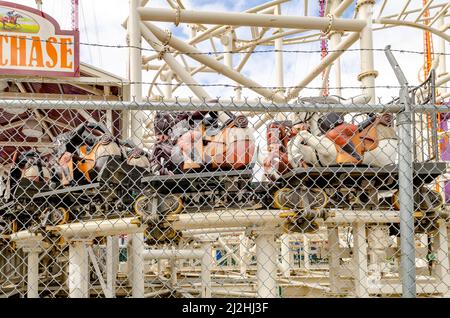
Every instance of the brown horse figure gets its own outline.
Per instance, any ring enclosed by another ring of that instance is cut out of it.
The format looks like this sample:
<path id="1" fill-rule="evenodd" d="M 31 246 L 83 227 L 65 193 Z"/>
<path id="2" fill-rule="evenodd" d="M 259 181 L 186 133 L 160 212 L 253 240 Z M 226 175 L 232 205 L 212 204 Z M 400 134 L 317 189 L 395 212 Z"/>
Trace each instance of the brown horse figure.
<path id="1" fill-rule="evenodd" d="M 12 27 L 19 28 L 20 26 L 19 22 L 18 24 L 18 19 L 21 18 L 23 18 L 23 16 L 17 13 L 11 16 L 4 16 L 1 18 L 1 22 L 3 25 L 3 29 L 6 29 L 6 24 L 11 24 L 14 26 Z"/>

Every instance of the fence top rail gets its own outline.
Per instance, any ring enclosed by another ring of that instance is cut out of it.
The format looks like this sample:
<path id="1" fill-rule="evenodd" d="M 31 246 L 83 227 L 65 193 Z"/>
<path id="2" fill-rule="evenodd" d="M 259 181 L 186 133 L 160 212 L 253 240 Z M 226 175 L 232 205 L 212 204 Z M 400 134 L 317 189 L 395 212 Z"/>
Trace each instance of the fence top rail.
<path id="1" fill-rule="evenodd" d="M 357 112 L 396 113 L 403 109 L 403 105 L 375 104 L 363 104 L 321 103 L 305 103 L 299 102 L 282 104 L 278 104 L 261 100 L 257 101 L 229 102 L 184 102 L 146 101 L 141 102 L 129 101 L 80 101 L 58 100 L 12 99 L 0 99 L 0 109 L 21 109 L 25 108 L 30 109 L 85 109 L 108 110 L 143 110 L 154 111 L 158 110 L 177 111 L 234 111 L 257 112 L 334 112 Z M 429 113 L 436 112 L 450 112 L 450 105 L 439 105 L 427 104 L 425 105 L 413 105 L 413 111 Z"/>

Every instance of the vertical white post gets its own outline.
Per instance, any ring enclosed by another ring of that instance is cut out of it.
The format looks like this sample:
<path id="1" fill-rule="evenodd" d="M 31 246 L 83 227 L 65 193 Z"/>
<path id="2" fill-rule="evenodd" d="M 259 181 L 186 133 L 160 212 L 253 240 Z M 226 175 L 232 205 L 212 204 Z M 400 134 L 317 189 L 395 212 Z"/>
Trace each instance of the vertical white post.
<path id="1" fill-rule="evenodd" d="M 27 298 L 39 298 L 39 254 L 41 250 L 38 246 L 34 247 L 26 247 L 22 250 L 28 254 L 27 258 L 28 262 L 27 281 Z"/>
<path id="2" fill-rule="evenodd" d="M 164 98 L 169 99 L 173 98 L 172 97 L 172 80 L 173 76 L 172 71 L 168 71 L 168 72 L 161 76 L 161 80 L 162 78 L 164 81 L 165 86 L 163 91 L 164 93 Z"/>
<path id="3" fill-rule="evenodd" d="M 335 78 L 336 95 L 341 96 L 341 67 L 340 58 L 337 58 L 333 63 Z M 329 33 L 330 45 L 331 51 L 332 51 L 338 46 L 341 41 L 342 36 L 344 32 L 336 31 L 331 31 L 330 35 Z M 328 4 L 330 7 L 330 12 L 334 12 L 335 10 L 339 5 L 341 1 L 335 0 L 329 0 Z"/>
<path id="4" fill-rule="evenodd" d="M 144 298 L 144 261 L 143 257 L 144 249 L 144 234 L 142 233 L 131 234 L 131 243 L 132 265 L 131 269 L 132 271 L 132 280 L 131 278 L 132 286 L 132 298 Z"/>
<path id="5" fill-rule="evenodd" d="M 339 293 L 339 280 L 340 258 L 340 252 L 339 237 L 338 226 L 335 224 L 327 227 L 328 245 L 328 254 L 329 266 L 330 284 L 331 292 L 335 293 Z"/>
<path id="6" fill-rule="evenodd" d="M 134 256 L 133 249 L 132 245 L 133 243 L 131 235 L 127 235 L 127 278 L 129 283 L 132 284 L 133 280 L 133 266 L 134 261 L 133 256 Z"/>
<path id="7" fill-rule="evenodd" d="M 276 287 L 277 272 L 278 250 L 274 237 L 274 233 L 268 231 L 258 233 L 255 241 L 256 245 L 257 271 L 257 296 L 260 298 L 274 298 L 277 296 Z"/>
<path id="8" fill-rule="evenodd" d="M 89 274 L 89 270 L 88 253 L 85 244 L 87 243 L 81 239 L 76 241 L 71 241 L 69 244 L 69 294 L 70 298 L 89 298 L 89 282 L 90 278 Z"/>
<path id="9" fill-rule="evenodd" d="M 275 70 L 276 82 L 276 86 L 279 87 L 278 91 L 284 93 L 284 89 L 281 87 L 284 87 L 284 75 L 283 52 L 283 38 L 281 37 L 276 39 L 274 45 L 275 49 Z M 277 5 L 275 9 L 275 14 L 280 15 L 281 15 L 281 9 L 280 5 Z M 279 33 L 283 32 L 284 31 L 280 28 L 274 32 Z"/>
<path id="10" fill-rule="evenodd" d="M 176 287 L 175 286 L 177 283 L 177 260 L 174 256 L 173 258 L 170 258 L 169 263 L 170 265 L 171 275 L 170 279 L 172 287 Z"/>
<path id="11" fill-rule="evenodd" d="M 290 277 L 290 272 L 292 267 L 291 258 L 290 238 L 290 234 L 284 234 L 280 236 L 281 254 L 281 261 L 283 276 L 288 277 Z"/>
<path id="12" fill-rule="evenodd" d="M 284 55 L 283 48 L 283 37 L 275 39 L 274 43 L 275 53 L 275 85 L 278 87 L 276 91 L 281 94 L 284 94 L 285 91 L 284 86 L 284 70 L 283 53 Z M 278 120 L 286 120 L 286 114 L 282 113 L 278 113 L 276 116 Z M 274 14 L 281 15 L 281 6 L 277 4 Z M 278 29 L 274 29 L 274 33 L 280 33 L 284 31 L 280 28 Z"/>
<path id="13" fill-rule="evenodd" d="M 228 27 L 226 32 L 225 33 L 222 38 L 222 43 L 224 46 L 224 64 L 228 67 L 233 68 L 233 53 L 232 55 L 233 47 L 233 37 L 232 28 Z"/>
<path id="14" fill-rule="evenodd" d="M 107 284 L 107 293 L 106 298 L 115 298 L 116 278 L 118 270 L 119 260 L 119 242 L 117 236 L 107 236 L 106 255 L 106 266 L 107 278 L 106 276 L 107 281 L 106 286 Z"/>
<path id="15" fill-rule="evenodd" d="M 447 290 L 446 294 L 448 295 L 448 288 L 450 285 L 450 276 L 449 253 L 448 234 L 447 225 L 445 220 L 440 219 L 438 222 L 438 232 L 435 237 L 433 243 L 433 249 L 436 254 L 436 258 L 435 275 L 439 284 L 443 286 Z"/>
<path id="16" fill-rule="evenodd" d="M 372 21 L 374 1 L 358 0 L 359 9 L 358 12 L 358 18 L 365 20 L 367 24 L 360 33 L 360 45 L 361 51 L 360 55 L 361 63 L 361 72 L 358 76 L 358 80 L 362 83 L 363 89 L 363 94 L 371 97 L 370 103 L 376 103 L 375 86 L 375 80 L 377 73 L 374 69 L 373 39 Z"/>
<path id="17" fill-rule="evenodd" d="M 228 67 L 233 68 L 233 53 L 230 53 L 233 51 L 234 43 L 233 34 L 233 30 L 230 26 L 222 37 L 222 43 L 224 47 L 224 64 Z M 241 100 L 241 88 L 239 87 L 240 88 L 235 88 L 235 97 L 237 101 Z"/>
<path id="18" fill-rule="evenodd" d="M 240 261 L 241 259 L 240 266 L 240 271 L 241 275 L 245 277 L 247 275 L 248 257 L 248 247 L 249 241 L 248 237 L 244 234 L 240 234 L 239 238 L 240 240 L 239 249 Z"/>
<path id="19" fill-rule="evenodd" d="M 204 241 L 202 247 L 204 253 L 201 262 L 201 298 L 211 298 L 211 286 L 212 288 L 211 279 L 211 270 L 213 266 L 212 247 L 212 241 Z"/>
<path id="20" fill-rule="evenodd" d="M 364 223 L 353 223 L 353 240 L 354 244 L 353 249 L 353 267 L 355 290 L 355 297 L 368 297 L 368 280 L 367 273 L 368 275 L 367 264 L 367 247 L 368 249 L 366 238 L 366 228 Z"/>
<path id="21" fill-rule="evenodd" d="M 140 17 L 137 10 L 140 2 L 139 0 L 130 0 L 130 9 L 128 23 L 128 33 L 130 45 L 129 53 L 130 83 L 131 81 L 130 90 L 130 95 L 131 99 L 137 102 L 142 102 L 142 61 L 141 40 L 140 21 Z M 142 133 L 143 128 L 145 125 L 145 112 L 137 110 L 139 111 L 131 111 L 130 117 L 131 125 L 131 129 L 130 136 L 138 147 L 141 143 Z"/>

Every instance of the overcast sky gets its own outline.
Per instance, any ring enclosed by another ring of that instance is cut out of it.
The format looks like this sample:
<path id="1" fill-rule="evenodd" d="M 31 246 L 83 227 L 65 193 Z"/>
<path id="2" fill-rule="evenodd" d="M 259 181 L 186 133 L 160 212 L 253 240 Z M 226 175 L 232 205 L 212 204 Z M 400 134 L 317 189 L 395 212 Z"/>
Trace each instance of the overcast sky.
<path id="1" fill-rule="evenodd" d="M 128 15 L 128 0 L 80 0 L 80 28 L 81 42 L 87 43 L 116 44 L 124 45 L 126 34 L 121 25 Z M 81 45 L 81 61 L 94 65 L 126 78 L 126 68 L 127 50 L 123 48 L 101 48 Z M 389 44 L 395 49 L 423 51 L 423 34 L 420 30 L 403 27 L 374 32 L 374 48 L 382 49 Z M 286 53 L 284 56 L 285 86 L 295 85 L 312 67 L 320 61 L 320 54 Z M 274 58 L 273 53 L 261 54 L 253 54 L 243 71 L 245 75 L 256 80 L 262 85 L 275 86 L 274 77 Z M 268 1 L 258 0 L 184 0 L 185 6 L 190 9 L 222 11 L 242 11 Z M 55 18 L 64 29 L 71 29 L 71 0 L 43 0 L 43 10 Z M 342 70 L 342 85 L 348 87 L 358 87 L 359 83 L 356 78 L 360 71 L 359 52 L 346 52 L 341 60 Z M 395 53 L 407 77 L 411 84 L 418 84 L 418 74 L 423 63 L 423 56 L 419 54 Z M 388 64 L 383 52 L 375 52 L 375 67 L 379 74 L 377 81 L 377 85 L 398 85 L 393 73 Z M 282 5 L 282 13 L 292 15 L 303 15 L 303 1 L 296 0 Z M 223 77 L 206 75 L 200 75 L 195 78 L 202 83 L 233 83 Z M 163 28 L 170 28 L 175 36 L 186 39 L 188 35 L 186 27 L 181 25 L 177 28 L 172 24 L 158 24 Z M 391 0 L 385 10 L 386 14 L 400 12 L 406 0 Z M 219 96 L 228 97 L 234 93 L 231 89 L 217 88 L 208 88 L 207 91 L 213 96 Z M 314 50 L 319 49 L 319 43 L 312 43 L 285 47 L 291 50 Z M 377 89 L 377 95 L 387 99 L 391 96 L 398 94 L 397 90 L 387 89 Z M 359 89 L 343 89 L 343 96 L 347 98 L 359 94 Z M 309 15 L 318 15 L 317 1 L 310 1 Z M 167 7 L 164 0 L 150 0 L 148 6 L 159 7 Z M 176 96 L 191 96 L 190 91 L 185 88 L 177 91 Z M 35 7 L 35 0 L 20 0 L 14 2 Z M 320 92 L 313 89 L 301 92 L 305 96 L 315 96 Z M 421 8 L 423 0 L 412 0 L 410 7 Z M 320 79 L 310 84 L 311 88 L 320 86 Z M 353 7 L 345 13 L 344 17 L 351 18 Z M 255 96 L 251 91 L 245 90 L 242 96 Z M 381 1 L 377 1 L 375 8 L 375 16 L 377 15 Z M 150 74 L 144 74 L 144 80 L 149 81 L 153 78 Z M 335 86 L 333 73 L 329 81 L 331 87 Z M 239 55 L 234 56 L 234 64 L 238 63 Z M 449 2 L 445 0 L 435 0 L 434 3 Z M 351 48 L 359 48 L 358 42 Z M 438 38 L 434 38 L 434 47 Z"/>

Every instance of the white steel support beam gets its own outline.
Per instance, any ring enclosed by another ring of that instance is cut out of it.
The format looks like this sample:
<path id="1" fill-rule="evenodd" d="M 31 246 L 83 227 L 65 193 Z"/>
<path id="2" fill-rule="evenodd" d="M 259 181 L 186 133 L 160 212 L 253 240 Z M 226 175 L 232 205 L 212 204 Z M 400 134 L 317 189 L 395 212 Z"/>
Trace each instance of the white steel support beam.
<path id="1" fill-rule="evenodd" d="M 164 52 L 164 46 L 161 42 L 161 39 L 159 39 L 148 29 L 146 25 L 141 22 L 140 26 L 142 34 L 145 40 L 157 51 L 161 52 L 161 56 L 164 61 L 169 65 L 172 70 L 181 80 L 185 84 L 187 84 L 188 88 L 201 100 L 210 100 L 211 98 L 207 92 L 194 80 L 190 74 L 170 53 Z M 172 86 L 170 85 L 165 91 L 165 97 L 171 98 L 172 92 Z M 227 119 L 227 116 L 223 112 L 219 112 L 219 120 L 224 123 Z"/>
<path id="2" fill-rule="evenodd" d="M 224 63 L 228 68 L 233 69 L 233 58 L 234 42 L 233 29 L 230 27 L 228 27 L 227 30 L 220 40 L 222 40 L 222 44 L 224 47 Z M 235 97 L 238 102 L 241 98 L 240 94 L 241 90 L 240 88 L 236 88 L 235 91 Z"/>
<path id="3" fill-rule="evenodd" d="M 339 276 L 340 264 L 340 255 L 339 234 L 339 230 L 337 224 L 331 224 L 327 226 L 328 246 L 329 274 L 330 278 L 330 288 L 332 293 L 338 293 L 340 288 Z"/>
<path id="4" fill-rule="evenodd" d="M 438 29 L 427 26 L 421 23 L 416 23 L 408 21 L 400 21 L 395 19 L 391 19 L 381 18 L 383 19 L 379 19 L 372 21 L 375 23 L 385 25 L 399 26 L 403 26 L 421 29 L 422 30 L 428 31 L 440 37 L 445 39 L 448 42 L 450 42 L 450 35 L 446 34 L 445 32 Z"/>
<path id="5" fill-rule="evenodd" d="M 165 259 L 190 259 L 203 258 L 205 252 L 201 249 L 183 250 L 179 249 L 175 250 L 176 249 L 155 249 L 153 250 L 144 250 L 143 256 L 145 260 L 158 259 L 156 260 Z"/>
<path id="6" fill-rule="evenodd" d="M 219 73 L 254 91 L 262 96 L 272 100 L 275 102 L 280 103 L 285 102 L 284 97 L 274 92 L 263 87 L 258 83 L 249 79 L 238 72 L 226 66 L 215 59 L 201 53 L 197 48 L 182 41 L 173 36 L 169 38 L 166 32 L 165 32 L 153 24 L 145 21 L 145 26 L 161 41 L 165 41 L 168 45 L 181 52 L 185 52 L 189 56 L 196 61 L 205 65 Z"/>
<path id="7" fill-rule="evenodd" d="M 228 27 L 227 30 L 220 40 L 222 40 L 222 44 L 224 47 L 224 63 L 227 67 L 232 68 L 233 68 L 233 31 L 231 27 Z"/>
<path id="8" fill-rule="evenodd" d="M 177 10 L 158 8 L 138 8 L 142 21 L 153 21 L 178 23 L 197 23 L 219 25 L 264 27 L 302 29 L 319 30 L 326 30 L 329 26 L 330 20 L 327 18 L 311 17 L 293 16 L 280 16 L 272 14 L 234 13 L 226 12 L 181 10 Z M 362 30 L 366 24 L 365 20 L 335 18 L 332 27 L 333 30 L 348 31 L 356 32 Z"/>
<path id="9" fill-rule="evenodd" d="M 28 281 L 27 282 L 27 298 L 39 298 L 39 256 L 40 248 L 35 248 L 33 249 L 23 250 L 28 253 L 28 272 L 27 277 Z"/>
<path id="10" fill-rule="evenodd" d="M 342 84 L 341 79 L 341 67 L 340 58 L 338 58 L 333 62 L 335 78 L 336 95 L 341 96 L 342 96 L 341 88 Z M 341 40 L 343 33 L 341 32 L 336 31 L 332 31 L 329 35 L 331 52 L 332 51 L 334 51 L 341 41 Z M 340 0 L 329 0 L 328 4 L 330 7 L 331 12 L 335 12 L 338 7 Z"/>
<path id="11" fill-rule="evenodd" d="M 187 215 L 182 214 L 175 216 L 169 220 L 172 224 L 172 227 L 176 230 L 198 229 L 207 228 L 216 228 L 223 227 L 227 228 L 231 227 L 248 226 L 248 227 L 255 226 L 275 226 L 284 223 L 285 221 L 280 210 L 262 210 L 258 211 L 244 210 L 223 210 L 219 212 L 212 214 L 208 212 L 202 213 L 194 213 Z"/>
<path id="12" fill-rule="evenodd" d="M 131 246 L 130 251 L 132 255 L 132 262 L 131 266 L 132 276 L 131 282 L 132 288 L 132 298 L 144 298 L 144 261 L 143 256 L 144 248 L 144 234 L 142 233 L 131 234 Z"/>
<path id="13" fill-rule="evenodd" d="M 353 223 L 353 267 L 355 290 L 355 297 L 368 297 L 368 276 L 367 257 L 367 253 L 368 245 L 367 247 L 366 228 L 365 223 Z"/>
<path id="14" fill-rule="evenodd" d="M 39 255 L 42 250 L 41 243 L 41 239 L 26 239 L 24 243 L 20 242 L 19 244 L 23 246 L 22 248 L 25 253 L 27 253 L 27 298 L 39 298 Z"/>
<path id="15" fill-rule="evenodd" d="M 130 94 L 131 100 L 138 102 L 142 102 L 142 71 L 141 67 L 142 59 L 141 43 L 140 20 L 139 15 L 137 11 L 141 0 L 130 0 L 130 8 L 128 24 L 128 34 L 130 43 L 129 54 L 129 65 L 130 71 L 129 78 L 131 83 L 130 86 Z M 130 130 L 129 135 L 137 146 L 141 145 L 141 138 L 146 119 L 143 111 L 138 110 L 130 112 Z"/>
<path id="16" fill-rule="evenodd" d="M 296 87 L 289 92 L 288 99 L 291 100 L 298 97 L 299 94 L 303 89 L 307 85 L 325 70 L 332 63 L 343 54 L 345 50 L 346 50 L 352 45 L 359 39 L 359 33 L 351 33 L 336 47 L 334 52 L 332 52 L 325 57 L 312 71 L 306 75 L 304 79 L 303 79 L 295 85 Z"/>
<path id="17" fill-rule="evenodd" d="M 161 42 L 153 33 L 148 27 L 141 22 L 140 26 L 142 34 L 144 38 L 149 44 L 154 49 L 161 52 L 161 56 L 164 60 L 169 66 L 175 74 L 179 76 L 183 83 L 187 84 L 189 89 L 201 100 L 210 98 L 209 94 L 193 79 L 189 73 L 170 53 L 164 52 L 164 46 Z"/>
<path id="18" fill-rule="evenodd" d="M 257 279 L 257 296 L 260 298 L 273 298 L 277 297 L 277 286 L 276 282 L 277 278 L 278 260 L 278 249 L 275 241 L 274 232 L 266 231 L 258 232 L 255 240 L 256 246 L 257 271 L 256 275 Z"/>
<path id="19" fill-rule="evenodd" d="M 119 241 L 117 236 L 108 236 L 106 246 L 106 281 L 107 293 L 106 298 L 115 298 L 116 294 L 115 292 L 116 288 L 116 278 L 118 270 L 119 264 Z"/>
<path id="20" fill-rule="evenodd" d="M 370 103 L 376 103 L 375 80 L 377 73 L 374 68 L 373 38 L 372 22 L 373 14 L 373 8 L 375 1 L 358 0 L 359 9 L 358 10 L 358 17 L 362 20 L 366 21 L 366 25 L 360 34 L 360 45 L 361 73 L 357 76 L 362 85 L 363 94 L 371 97 Z"/>
<path id="21" fill-rule="evenodd" d="M 89 266 L 88 253 L 86 247 L 87 242 L 84 240 L 74 240 L 69 243 L 69 277 L 68 281 L 69 285 L 69 294 L 70 298 L 89 298 Z"/>
<path id="22" fill-rule="evenodd" d="M 355 0 L 343 0 L 335 9 L 331 8 L 331 10 L 330 10 L 334 16 L 341 16 L 344 12 L 354 1 Z"/>
<path id="23" fill-rule="evenodd" d="M 123 218 L 119 219 L 102 220 L 82 222 L 60 225 L 51 227 L 47 227 L 47 230 L 57 231 L 61 235 L 67 238 L 80 238 L 80 237 L 93 239 L 93 238 L 102 236 L 137 233 L 138 232 L 143 232 L 145 228 L 141 225 L 137 219 L 133 218 Z"/>
<path id="24" fill-rule="evenodd" d="M 283 52 L 283 38 L 279 38 L 275 40 L 275 66 L 276 82 L 276 86 L 279 87 L 278 91 L 282 93 L 284 93 L 284 89 L 281 88 L 282 87 L 284 87 L 284 73 Z M 281 16 L 281 7 L 277 5 L 275 12 L 277 15 Z M 283 32 L 283 29 L 279 28 L 273 33 L 279 33 Z"/>

